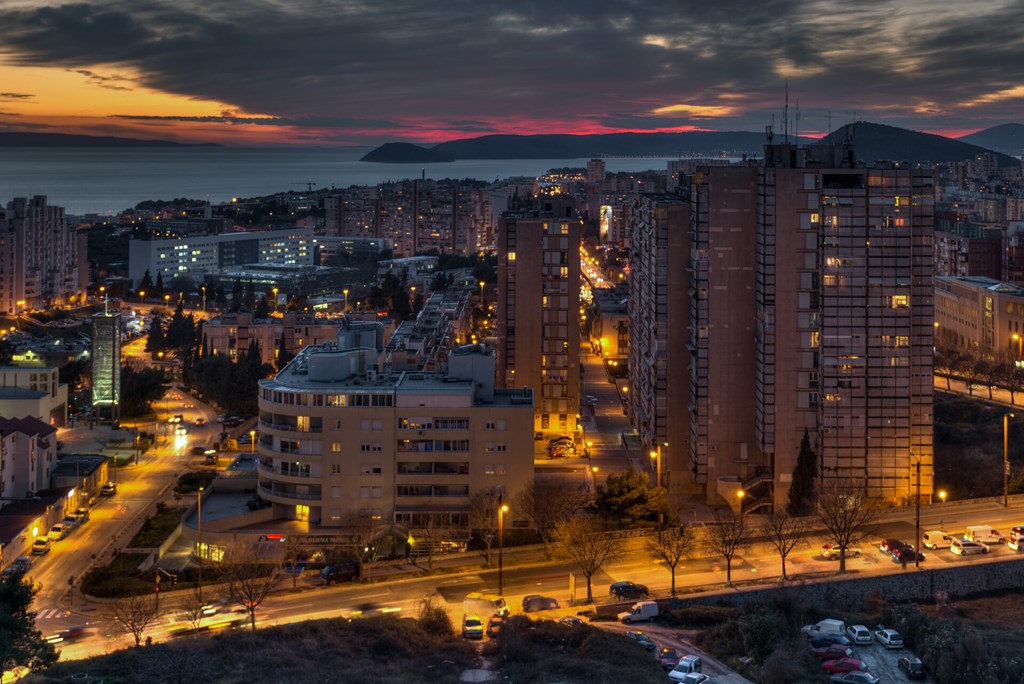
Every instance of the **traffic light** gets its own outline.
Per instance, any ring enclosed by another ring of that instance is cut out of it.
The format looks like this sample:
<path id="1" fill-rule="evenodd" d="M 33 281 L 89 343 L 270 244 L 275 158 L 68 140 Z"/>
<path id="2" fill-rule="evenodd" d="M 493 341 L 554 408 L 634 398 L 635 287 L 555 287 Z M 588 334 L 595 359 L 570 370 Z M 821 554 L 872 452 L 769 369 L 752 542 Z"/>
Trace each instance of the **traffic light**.
<path id="1" fill-rule="evenodd" d="M 160 587 L 161 577 L 159 573 L 157 573 L 155 577 L 155 593 L 159 593 L 160 591 Z"/>

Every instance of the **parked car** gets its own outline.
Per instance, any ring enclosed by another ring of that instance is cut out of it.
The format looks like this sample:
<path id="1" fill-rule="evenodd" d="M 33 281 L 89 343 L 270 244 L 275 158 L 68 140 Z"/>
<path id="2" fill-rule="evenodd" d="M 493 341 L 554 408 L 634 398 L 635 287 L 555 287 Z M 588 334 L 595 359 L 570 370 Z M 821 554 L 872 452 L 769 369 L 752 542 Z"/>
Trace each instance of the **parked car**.
<path id="1" fill-rule="evenodd" d="M 842 658 L 842 659 L 826 661 L 822 664 L 822 669 L 830 674 L 851 672 L 856 671 L 868 671 L 868 665 L 860 660 L 852 658 Z"/>
<path id="2" fill-rule="evenodd" d="M 903 639 L 899 632 L 893 629 L 885 628 L 880 624 L 874 633 L 875 640 L 888 648 L 893 649 L 902 648 L 904 644 Z"/>
<path id="3" fill-rule="evenodd" d="M 926 559 L 926 554 L 917 551 L 912 547 L 908 545 L 897 549 L 892 552 L 891 557 L 894 562 L 914 562 L 918 560 L 923 561 Z"/>
<path id="4" fill-rule="evenodd" d="M 627 637 L 632 639 L 642 646 L 647 650 L 651 651 L 655 650 L 656 645 L 645 633 L 637 631 L 628 631 L 624 633 Z"/>
<path id="5" fill-rule="evenodd" d="M 688 655 L 680 658 L 678 663 L 668 674 L 669 679 L 676 682 L 684 682 L 687 676 L 691 674 L 702 672 L 702 662 L 700 657 L 695 655 Z"/>
<path id="6" fill-rule="evenodd" d="M 852 646 L 852 641 L 843 634 L 837 633 L 825 634 L 811 638 L 809 642 L 809 648 L 816 648 L 831 646 L 831 645 L 848 646 Z"/>
<path id="7" fill-rule="evenodd" d="M 1019 526 L 1014 526 L 1011 530 L 1009 534 L 1009 539 L 1014 541 L 1019 539 L 1024 536 L 1024 525 Z"/>
<path id="8" fill-rule="evenodd" d="M 812 638 L 819 638 L 828 635 L 844 635 L 846 628 L 846 624 L 841 620 L 828 618 L 830 619 L 824 619 L 812 625 L 806 625 L 801 628 L 802 632 Z"/>
<path id="9" fill-rule="evenodd" d="M 820 548 L 820 553 L 823 558 L 827 560 L 839 560 L 841 554 L 839 545 L 834 543 L 826 543 Z M 858 547 L 848 547 L 845 551 L 845 558 L 858 558 L 861 554 L 861 549 Z"/>
<path id="10" fill-rule="evenodd" d="M 813 655 L 822 661 L 833 660 L 837 660 L 843 658 L 854 658 L 854 652 L 850 647 L 835 644 L 831 644 L 826 646 L 811 649 Z"/>
<path id="11" fill-rule="evenodd" d="M 644 585 L 636 584 L 629 581 L 621 581 L 610 585 L 610 595 L 620 598 L 646 598 L 649 594 L 648 588 Z"/>
<path id="12" fill-rule="evenodd" d="M 78 517 L 74 514 L 69 514 L 71 515 L 66 516 L 62 523 L 64 525 L 68 528 L 68 531 L 78 526 L 80 521 Z"/>
<path id="13" fill-rule="evenodd" d="M 908 679 L 924 679 L 926 675 L 923 663 L 920 659 L 914 656 L 906 656 L 900 658 L 897 663 L 898 669 L 906 675 Z"/>
<path id="14" fill-rule="evenodd" d="M 908 543 L 898 539 L 883 539 L 879 544 L 879 550 L 886 554 L 892 554 L 896 549 L 908 546 L 910 545 Z"/>
<path id="15" fill-rule="evenodd" d="M 659 662 L 665 670 L 671 670 L 678 664 L 680 657 L 677 651 L 673 648 L 661 648 L 658 654 L 658 658 Z"/>
<path id="16" fill-rule="evenodd" d="M 354 561 L 343 561 L 326 566 L 320 571 L 320 580 L 328 586 L 335 582 L 352 581 L 359 576 L 359 564 Z"/>
<path id="17" fill-rule="evenodd" d="M 522 601 L 522 607 L 524 612 L 533 612 L 557 609 L 560 607 L 557 599 L 551 597 L 547 597 L 539 595 L 527 595 Z"/>
<path id="18" fill-rule="evenodd" d="M 484 627 L 481 619 L 477 616 L 464 615 L 462 622 L 462 637 L 468 639 L 482 639 L 484 634 Z"/>
<path id="19" fill-rule="evenodd" d="M 117 483 L 109 481 L 101 487 L 100 494 L 102 496 L 111 496 L 117 493 Z"/>
<path id="20" fill-rule="evenodd" d="M 52 526 L 49 531 L 48 536 L 51 542 L 63 540 L 67 535 L 71 527 L 63 523 L 58 523 Z"/>
<path id="21" fill-rule="evenodd" d="M 32 555 L 44 555 L 50 552 L 51 546 L 49 539 L 45 537 L 38 537 L 34 542 L 31 548 Z"/>
<path id="22" fill-rule="evenodd" d="M 835 682 L 839 682 L 843 684 L 879 684 L 880 680 L 877 676 L 865 671 L 854 671 L 856 672 L 838 673 L 831 675 L 830 681 Z"/>
<path id="23" fill-rule="evenodd" d="M 79 524 L 81 524 L 89 521 L 90 517 L 89 510 L 87 507 L 79 507 L 75 509 L 75 514 L 79 520 Z"/>
<path id="24" fill-rule="evenodd" d="M 855 644 L 871 644 L 873 641 L 873 636 L 870 630 L 865 625 L 852 625 L 847 627 L 846 634 L 849 639 Z"/>
<path id="25" fill-rule="evenodd" d="M 965 539 L 985 543 L 990 543 L 1001 544 L 1006 542 L 1006 537 L 999 531 L 988 525 L 979 525 L 975 526 L 968 526 L 965 530 L 963 537 Z"/>
<path id="26" fill-rule="evenodd" d="M 580 617 L 574 616 L 565 616 L 560 619 L 559 622 L 561 624 L 572 627 L 577 627 L 586 623 Z"/>
<path id="27" fill-rule="evenodd" d="M 924 533 L 922 544 L 926 549 L 949 548 L 956 538 L 941 531 L 929 531 Z"/>
<path id="28" fill-rule="evenodd" d="M 1024 538 L 1019 538 L 1007 542 L 1007 547 L 1011 550 L 1015 552 L 1020 552 L 1024 547 Z"/>
<path id="29" fill-rule="evenodd" d="M 652 620 L 659 616 L 659 610 L 657 602 L 653 601 L 640 601 L 632 606 L 628 611 L 624 611 L 617 614 L 617 619 L 624 624 L 630 624 L 636 622 Z"/>
<path id="30" fill-rule="evenodd" d="M 981 542 L 972 541 L 964 539 L 956 539 L 951 544 L 950 549 L 952 553 L 962 556 L 980 554 L 987 554 L 989 551 L 989 546 Z"/>
<path id="31" fill-rule="evenodd" d="M 709 675 L 697 672 L 692 672 L 687 674 L 680 680 L 680 684 L 710 684 L 711 680 Z"/>
<path id="32" fill-rule="evenodd" d="M 496 615 L 489 618 L 486 630 L 487 636 L 493 638 L 497 637 L 501 630 L 504 624 L 504 617 L 502 616 Z"/>
<path id="33" fill-rule="evenodd" d="M 32 563 L 31 559 L 25 556 L 20 556 L 9 566 L 0 573 L 0 578 L 5 578 L 17 574 L 25 574 L 31 569 Z"/>

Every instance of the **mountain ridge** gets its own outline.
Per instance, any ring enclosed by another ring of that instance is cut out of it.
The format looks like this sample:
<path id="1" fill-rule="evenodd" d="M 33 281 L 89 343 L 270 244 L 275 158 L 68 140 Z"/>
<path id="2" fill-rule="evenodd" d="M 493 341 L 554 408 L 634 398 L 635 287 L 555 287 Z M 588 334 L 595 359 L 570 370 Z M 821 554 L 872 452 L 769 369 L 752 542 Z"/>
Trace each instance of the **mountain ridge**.
<path id="1" fill-rule="evenodd" d="M 983 147 L 1012 156 L 1020 156 L 1024 150 L 1024 124 L 1016 123 L 1007 123 L 991 127 L 965 136 L 961 136 L 956 140 Z"/>
<path id="2" fill-rule="evenodd" d="M 71 134 L 49 133 L 42 133 L 26 131 L 9 131 L 0 133 L 0 147 L 165 147 L 224 147 L 217 143 L 184 143 L 162 140 L 152 140 L 106 136 L 94 136 Z"/>

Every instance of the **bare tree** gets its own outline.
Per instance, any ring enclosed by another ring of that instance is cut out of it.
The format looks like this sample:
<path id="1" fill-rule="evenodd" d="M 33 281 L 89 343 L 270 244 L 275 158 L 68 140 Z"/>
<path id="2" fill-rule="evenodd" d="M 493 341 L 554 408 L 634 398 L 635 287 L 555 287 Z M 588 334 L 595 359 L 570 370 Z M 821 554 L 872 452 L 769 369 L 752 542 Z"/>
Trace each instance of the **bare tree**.
<path id="1" fill-rule="evenodd" d="M 974 386 L 983 369 L 983 359 L 979 359 L 968 353 L 964 353 L 960 358 L 958 365 L 958 370 L 961 377 L 967 385 L 969 395 L 973 396 Z"/>
<path id="2" fill-rule="evenodd" d="M 1001 379 L 999 364 L 989 357 L 982 360 L 978 371 L 979 377 L 984 384 L 988 391 L 989 400 L 993 400 L 993 389 Z"/>
<path id="3" fill-rule="evenodd" d="M 620 552 L 619 541 L 608 533 L 604 522 L 595 516 L 581 515 L 558 523 L 555 527 L 553 538 L 565 551 L 572 561 L 577 564 L 587 581 L 587 603 L 593 603 L 592 578 L 605 563 L 618 557 Z"/>
<path id="4" fill-rule="evenodd" d="M 762 536 L 766 537 L 769 543 L 780 555 L 783 581 L 787 580 L 786 562 L 788 555 L 805 541 L 810 527 L 806 518 L 790 516 L 785 510 L 771 512 L 761 523 L 759 531 Z"/>
<path id="5" fill-rule="evenodd" d="M 1010 394 L 1011 398 L 1011 405 L 1015 404 L 1015 394 L 1024 390 L 1024 370 L 1014 362 L 1012 361 L 1006 363 L 1000 364 L 1000 379 L 1002 384 Z"/>
<path id="6" fill-rule="evenodd" d="M 839 574 L 846 572 L 846 549 L 864 539 L 868 534 L 868 526 L 880 517 L 882 510 L 876 500 L 867 498 L 863 491 L 863 487 L 857 487 L 853 483 L 833 480 L 826 480 L 823 484 L 817 500 L 816 517 L 829 534 L 832 540 L 839 548 Z"/>
<path id="7" fill-rule="evenodd" d="M 256 611 L 280 582 L 280 559 L 262 551 L 259 547 L 246 544 L 239 544 L 231 547 L 226 551 L 222 568 L 223 578 L 227 585 L 227 595 L 230 600 L 241 605 L 249 616 L 252 629 L 256 628 Z"/>
<path id="8" fill-rule="evenodd" d="M 293 590 L 297 589 L 298 567 L 298 562 L 307 560 L 307 551 L 299 545 L 298 538 L 294 535 L 289 535 L 286 540 L 284 554 L 283 564 L 289 567 L 289 573 L 292 579 L 292 586 Z"/>
<path id="9" fill-rule="evenodd" d="M 730 510 L 726 512 L 716 511 L 713 522 L 706 529 L 707 534 L 705 542 L 710 550 L 726 560 L 727 570 L 727 585 L 732 587 L 731 574 L 731 565 L 733 559 L 746 539 L 746 520 L 742 513 L 737 518 Z"/>
<path id="10" fill-rule="evenodd" d="M 936 349 L 934 361 L 934 369 L 936 373 L 945 376 L 947 384 L 947 391 L 951 391 L 951 377 L 960 370 L 960 360 L 962 355 L 959 350 L 949 347 L 941 346 Z"/>
<path id="11" fill-rule="evenodd" d="M 182 604 L 182 613 L 192 626 L 193 632 L 198 630 L 205 615 L 205 603 L 196 592 L 186 596 Z"/>
<path id="12" fill-rule="evenodd" d="M 155 601 L 148 596 L 139 595 L 115 599 L 108 604 L 109 615 L 118 629 L 134 638 L 136 648 L 140 646 L 145 633 L 158 617 Z"/>
<path id="13" fill-rule="evenodd" d="M 550 557 L 550 545 L 554 540 L 554 534 L 558 524 L 571 519 L 583 511 L 593 501 L 593 496 L 585 486 L 576 486 L 562 482 L 549 483 L 543 484 L 532 480 L 514 498 L 514 507 L 532 517 L 534 526 L 544 545 L 545 555 Z"/>
<path id="14" fill-rule="evenodd" d="M 668 528 L 659 528 L 653 536 L 647 538 L 645 544 L 646 550 L 652 558 L 664 563 L 669 567 L 671 574 L 671 594 L 676 595 L 676 569 L 681 560 L 689 554 L 694 540 L 692 530 L 688 527 L 673 526 Z"/>
<path id="15" fill-rule="evenodd" d="M 492 546 L 497 533 L 497 493 L 492 489 L 475 491 L 468 499 L 470 528 L 478 533 L 485 544 L 485 554 L 486 564 L 490 567 Z"/>

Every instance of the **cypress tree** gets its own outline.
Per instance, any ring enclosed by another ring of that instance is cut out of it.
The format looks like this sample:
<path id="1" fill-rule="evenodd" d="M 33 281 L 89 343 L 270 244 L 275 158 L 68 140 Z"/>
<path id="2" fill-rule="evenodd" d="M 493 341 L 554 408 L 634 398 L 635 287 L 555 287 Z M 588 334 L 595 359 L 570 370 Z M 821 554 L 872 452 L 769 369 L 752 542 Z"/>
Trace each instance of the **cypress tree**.
<path id="1" fill-rule="evenodd" d="M 788 497 L 787 512 L 794 516 L 801 516 L 810 514 L 813 510 L 815 493 L 815 480 L 817 476 L 817 467 L 816 456 L 810 445 L 810 441 L 808 432 L 806 428 L 801 443 L 797 462 L 793 472 L 793 478 Z"/>

